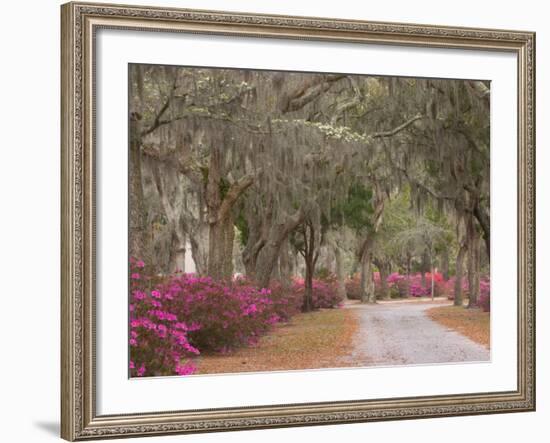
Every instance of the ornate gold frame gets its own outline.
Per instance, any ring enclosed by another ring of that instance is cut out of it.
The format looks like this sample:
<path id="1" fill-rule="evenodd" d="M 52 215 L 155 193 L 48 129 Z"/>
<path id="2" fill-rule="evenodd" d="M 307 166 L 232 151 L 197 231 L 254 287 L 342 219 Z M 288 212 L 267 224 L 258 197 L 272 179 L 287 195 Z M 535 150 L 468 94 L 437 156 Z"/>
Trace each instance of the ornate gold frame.
<path id="1" fill-rule="evenodd" d="M 327 424 L 523 411 L 533 411 L 535 407 L 535 34 L 531 32 L 478 29 L 265 15 L 82 3 L 68 3 L 61 7 L 62 137 L 62 215 L 61 384 L 61 436 L 70 441 L 99 438 Z M 108 28 L 334 41 L 378 43 L 430 47 L 463 48 L 514 52 L 518 58 L 518 368 L 518 382 L 516 391 L 391 399 L 300 404 L 100 416 L 95 413 L 95 344 L 94 335 L 95 261 L 94 84 L 94 33 L 99 28 Z"/>

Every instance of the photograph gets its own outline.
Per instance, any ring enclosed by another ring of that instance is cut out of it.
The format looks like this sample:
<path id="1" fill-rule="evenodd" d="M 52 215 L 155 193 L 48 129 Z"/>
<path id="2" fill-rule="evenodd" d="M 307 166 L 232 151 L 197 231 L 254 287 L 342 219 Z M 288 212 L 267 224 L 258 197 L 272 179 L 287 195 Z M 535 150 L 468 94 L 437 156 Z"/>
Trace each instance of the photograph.
<path id="1" fill-rule="evenodd" d="M 325 72 L 307 72 L 128 63 L 128 373 L 130 378 L 261 372 L 491 362 L 491 81 L 487 79 L 450 79 Z"/>
<path id="2" fill-rule="evenodd" d="M 56 170 L 59 199 L 60 297 L 59 315 L 41 315 L 59 326 L 60 436 L 68 441 L 253 430 L 280 440 L 273 428 L 323 427 L 336 433 L 383 421 L 364 430 L 380 437 L 413 435 L 404 428 L 421 419 L 461 440 L 506 428 L 486 425 L 500 413 L 535 412 L 537 395 L 536 323 L 536 35 L 542 21 L 521 21 L 516 11 L 503 21 L 488 7 L 454 8 L 445 19 L 437 6 L 431 16 L 405 2 L 386 16 L 356 3 L 297 8 L 277 2 L 224 11 L 222 5 L 145 4 L 136 5 L 72 2 L 61 5 L 59 42 L 60 107 L 60 161 L 56 169 L 36 160 L 39 170 Z M 31 193 L 17 203 L 36 215 L 40 186 L 16 169 Z M 465 416 L 481 416 L 478 427 L 462 426 Z M 418 429 L 422 438 L 442 434 Z M 23 220 L 18 209 L 5 219 Z M 21 236 L 12 236 L 24 255 Z M 525 436 L 515 433 L 505 435 L 517 441 Z"/>

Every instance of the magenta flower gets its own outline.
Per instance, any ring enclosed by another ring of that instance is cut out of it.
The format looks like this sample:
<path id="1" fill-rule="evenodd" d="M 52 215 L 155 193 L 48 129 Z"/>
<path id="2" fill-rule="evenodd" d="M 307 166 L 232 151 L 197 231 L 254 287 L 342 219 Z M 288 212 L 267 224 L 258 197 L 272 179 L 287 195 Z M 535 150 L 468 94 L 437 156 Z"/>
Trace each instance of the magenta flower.
<path id="1" fill-rule="evenodd" d="M 146 294 L 144 292 L 137 290 L 133 292 L 133 296 L 135 300 L 142 300 L 146 298 Z"/>
<path id="2" fill-rule="evenodd" d="M 157 327 L 157 332 L 159 337 L 163 338 L 167 336 L 167 328 L 165 325 L 161 324 L 160 323 Z"/>
<path id="3" fill-rule="evenodd" d="M 177 374 L 181 376 L 190 375 L 194 373 L 196 369 L 196 368 L 192 363 L 188 362 L 189 363 L 183 364 L 185 365 L 177 364 L 175 370 Z"/>

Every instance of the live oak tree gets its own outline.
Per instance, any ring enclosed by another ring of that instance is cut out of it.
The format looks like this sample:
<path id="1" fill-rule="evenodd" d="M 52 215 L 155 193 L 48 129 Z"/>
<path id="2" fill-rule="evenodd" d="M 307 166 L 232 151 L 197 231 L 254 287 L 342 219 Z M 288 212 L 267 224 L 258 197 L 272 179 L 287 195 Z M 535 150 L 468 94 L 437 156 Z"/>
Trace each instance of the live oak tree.
<path id="1" fill-rule="evenodd" d="M 422 214 L 427 205 L 455 224 L 451 248 L 430 248 L 437 240 L 429 233 L 420 237 L 430 263 L 453 251 L 456 277 L 463 275 L 466 258 L 471 303 L 475 303 L 481 265 L 489 262 L 490 236 L 489 199 L 489 82 L 475 81 L 394 78 L 337 74 L 293 73 L 225 69 L 130 65 L 130 180 L 130 254 L 154 264 L 162 274 L 184 269 L 184 255 L 189 245 L 197 273 L 217 279 L 231 279 L 234 274 L 235 254 L 240 254 L 245 274 L 264 288 L 276 277 L 287 284 L 298 271 L 297 253 L 302 255 L 306 288 L 305 310 L 310 308 L 311 281 L 322 258 L 338 276 L 339 291 L 343 293 L 345 275 L 351 271 L 344 263 L 353 248 L 361 271 L 362 300 L 374 303 L 373 271 L 377 268 L 384 276 L 401 264 L 419 255 L 410 248 L 399 258 L 385 240 L 386 210 L 396 196 L 406 193 L 410 202 L 409 215 Z M 331 250 L 335 260 L 327 259 Z"/>

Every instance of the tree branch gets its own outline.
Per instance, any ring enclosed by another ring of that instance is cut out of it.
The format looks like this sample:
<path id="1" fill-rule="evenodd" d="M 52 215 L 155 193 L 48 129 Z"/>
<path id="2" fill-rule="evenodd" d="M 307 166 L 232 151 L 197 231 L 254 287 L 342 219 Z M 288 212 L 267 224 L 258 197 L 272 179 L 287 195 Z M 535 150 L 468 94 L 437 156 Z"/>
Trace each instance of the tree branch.
<path id="1" fill-rule="evenodd" d="M 371 135 L 374 138 L 391 137 L 402 131 L 415 122 L 425 117 L 425 116 L 419 114 L 393 129 L 389 131 L 378 132 Z"/>
<path id="2" fill-rule="evenodd" d="M 142 131 L 141 136 L 143 137 L 151 133 L 163 124 L 165 124 L 160 120 L 169 107 L 171 102 L 174 97 L 175 92 L 177 88 L 177 77 L 178 76 L 174 75 L 173 83 L 169 94 L 165 102 L 157 113 L 154 119 L 152 124 L 149 128 Z"/>
<path id="3" fill-rule="evenodd" d="M 220 206 L 219 215 L 218 219 L 222 220 L 226 218 L 236 201 L 254 182 L 258 174 L 258 170 L 255 173 L 247 174 L 242 177 L 236 182 L 231 185 Z"/>
<path id="4" fill-rule="evenodd" d="M 327 91 L 336 82 L 347 77 L 344 75 L 331 75 L 314 79 L 292 93 L 284 102 L 282 108 L 282 112 L 285 113 L 297 111 L 316 99 L 323 93 Z"/>

